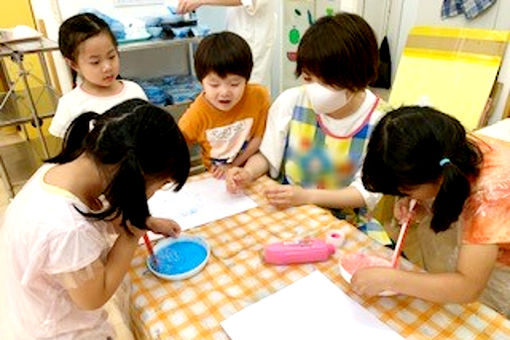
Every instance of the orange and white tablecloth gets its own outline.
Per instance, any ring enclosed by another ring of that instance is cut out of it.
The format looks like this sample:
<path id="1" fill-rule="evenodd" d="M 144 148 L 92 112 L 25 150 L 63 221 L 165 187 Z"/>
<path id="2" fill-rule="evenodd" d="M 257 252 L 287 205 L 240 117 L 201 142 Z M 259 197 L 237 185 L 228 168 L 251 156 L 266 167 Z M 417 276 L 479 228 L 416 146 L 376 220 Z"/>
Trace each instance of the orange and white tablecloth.
<path id="1" fill-rule="evenodd" d="M 381 256 L 391 257 L 391 250 L 380 245 L 347 223 L 337 219 L 324 209 L 310 205 L 278 210 L 268 204 L 261 194 L 272 181 L 265 176 L 257 181 L 246 191 L 260 206 L 240 214 L 186 231 L 186 234 L 200 235 L 208 241 L 211 247 L 211 256 L 207 265 L 198 275 L 182 281 L 167 281 L 157 278 L 148 271 L 145 265 L 147 253 L 145 247 L 140 247 L 137 251 L 129 274 L 132 282 L 131 305 L 131 317 L 135 334 L 141 339 L 229 339 L 219 324 L 227 317 L 318 269 L 354 299 L 405 338 L 418 339 L 510 339 L 510 323 L 506 318 L 480 303 L 465 305 L 440 305 L 405 296 L 383 297 L 368 299 L 356 295 L 340 275 L 338 265 L 339 259 L 345 254 L 356 251 L 377 252 Z M 324 237 L 328 230 L 342 229 L 347 238 L 342 247 L 326 262 L 311 264 L 284 266 L 267 265 L 262 261 L 261 250 L 266 243 L 309 237 Z"/>

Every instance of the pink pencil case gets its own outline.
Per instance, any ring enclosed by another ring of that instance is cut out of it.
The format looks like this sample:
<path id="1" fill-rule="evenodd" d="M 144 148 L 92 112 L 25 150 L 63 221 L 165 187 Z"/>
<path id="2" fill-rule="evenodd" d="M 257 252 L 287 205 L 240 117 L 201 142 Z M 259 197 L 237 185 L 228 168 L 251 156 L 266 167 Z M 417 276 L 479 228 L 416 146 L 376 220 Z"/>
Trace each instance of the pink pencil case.
<path id="1" fill-rule="evenodd" d="M 319 239 L 304 239 L 304 240 L 280 242 L 266 245 L 264 249 L 264 259 L 266 263 L 281 265 L 297 263 L 302 263 L 319 262 L 327 260 L 335 251 L 334 245 L 325 242 Z"/>

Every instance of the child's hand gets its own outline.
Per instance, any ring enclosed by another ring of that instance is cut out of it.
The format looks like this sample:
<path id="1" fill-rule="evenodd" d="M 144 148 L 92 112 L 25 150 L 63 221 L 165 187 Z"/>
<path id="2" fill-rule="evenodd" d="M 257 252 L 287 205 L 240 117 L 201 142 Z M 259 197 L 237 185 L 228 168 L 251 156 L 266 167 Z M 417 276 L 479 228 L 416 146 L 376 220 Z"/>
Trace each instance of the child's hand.
<path id="1" fill-rule="evenodd" d="M 351 285 L 358 295 L 363 295 L 369 297 L 376 296 L 385 291 L 391 291 L 390 284 L 389 283 L 394 273 L 398 271 L 391 268 L 377 267 L 371 267 L 357 270 L 354 274 L 351 279 Z"/>
<path id="2" fill-rule="evenodd" d="M 417 202 L 412 212 L 409 211 L 409 205 L 411 198 L 409 197 L 404 197 L 396 200 L 393 213 L 395 218 L 401 225 L 410 217 L 413 221 L 418 222 L 426 215 L 428 211 L 427 207 Z"/>
<path id="3" fill-rule="evenodd" d="M 251 183 L 253 179 L 249 171 L 243 168 L 237 167 L 233 167 L 227 170 L 226 177 L 227 190 L 231 193 L 237 193 L 243 189 Z"/>
<path id="4" fill-rule="evenodd" d="M 231 166 L 229 165 L 212 165 L 210 171 L 212 174 L 214 178 L 219 179 L 225 178 L 226 174 L 228 170 Z"/>
<path id="5" fill-rule="evenodd" d="M 147 227 L 152 231 L 156 233 L 161 234 L 168 237 L 174 237 L 174 238 L 178 236 L 181 230 L 180 226 L 174 221 L 169 219 L 150 216 L 146 221 Z"/>
<path id="6" fill-rule="evenodd" d="M 301 205 L 306 203 L 306 190 L 299 186 L 289 185 L 276 185 L 265 190 L 265 195 L 269 202 L 271 204 L 279 208 L 288 208 L 286 207 Z"/>

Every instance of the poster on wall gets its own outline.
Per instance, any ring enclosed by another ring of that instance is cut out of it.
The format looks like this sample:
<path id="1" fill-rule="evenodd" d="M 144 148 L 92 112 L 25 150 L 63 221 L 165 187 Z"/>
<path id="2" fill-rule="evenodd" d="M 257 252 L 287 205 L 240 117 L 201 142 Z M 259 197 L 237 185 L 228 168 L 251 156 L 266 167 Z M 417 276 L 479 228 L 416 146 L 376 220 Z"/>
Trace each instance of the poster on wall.
<path id="1" fill-rule="evenodd" d="M 302 83 L 301 79 L 296 79 L 295 74 L 296 62 L 298 45 L 305 31 L 315 20 L 315 0 L 285 0 L 283 4 L 282 37 L 282 48 L 283 52 L 281 56 L 281 84 L 280 88 L 283 90 L 296 86 Z"/>

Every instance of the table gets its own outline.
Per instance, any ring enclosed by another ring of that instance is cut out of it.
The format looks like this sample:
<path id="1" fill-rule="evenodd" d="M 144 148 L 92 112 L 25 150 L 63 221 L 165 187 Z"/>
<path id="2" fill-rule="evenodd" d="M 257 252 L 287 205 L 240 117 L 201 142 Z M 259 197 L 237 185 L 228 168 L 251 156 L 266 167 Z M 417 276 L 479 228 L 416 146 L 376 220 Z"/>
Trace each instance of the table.
<path id="1" fill-rule="evenodd" d="M 141 339 L 229 339 L 219 324 L 227 317 L 318 269 L 354 299 L 405 338 L 417 339 L 510 339 L 510 321 L 488 307 L 479 303 L 464 305 L 441 305 L 406 296 L 382 297 L 368 299 L 358 296 L 340 276 L 338 265 L 339 260 L 344 254 L 360 250 L 377 252 L 387 258 L 391 258 L 391 250 L 380 245 L 346 222 L 336 219 L 326 210 L 316 206 L 308 205 L 279 210 L 270 205 L 260 194 L 273 180 L 262 176 L 247 190 L 247 194 L 259 203 L 258 207 L 228 218 L 186 231 L 187 234 L 199 235 L 207 239 L 211 246 L 211 256 L 207 265 L 201 273 L 184 281 L 168 281 L 162 280 L 149 273 L 145 266 L 147 251 L 143 246 L 137 250 L 129 274 L 132 281 L 131 314 L 134 332 Z M 267 243 L 310 236 L 323 238 L 330 229 L 341 229 L 346 235 L 346 243 L 327 261 L 322 263 L 284 266 L 264 265 L 261 256 L 261 248 Z M 194 180 L 210 175 L 203 174 L 189 179 Z M 408 267 L 412 265 L 403 260 Z"/>

